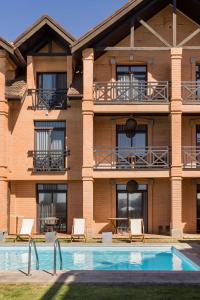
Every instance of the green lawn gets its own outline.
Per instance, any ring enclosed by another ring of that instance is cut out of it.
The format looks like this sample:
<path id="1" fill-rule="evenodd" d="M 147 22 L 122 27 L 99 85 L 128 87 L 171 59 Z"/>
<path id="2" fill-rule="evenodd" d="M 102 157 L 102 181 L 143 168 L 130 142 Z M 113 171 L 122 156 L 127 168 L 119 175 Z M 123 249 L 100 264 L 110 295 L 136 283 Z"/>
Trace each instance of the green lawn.
<path id="1" fill-rule="evenodd" d="M 97 286 L 75 285 L 68 286 L 64 285 L 43 286 L 33 285 L 5 285 L 1 284 L 0 287 L 0 300 L 8 299 L 9 300 L 52 300 L 56 300 L 71 299 L 75 300 L 79 299 L 84 300 L 93 300 L 99 299 L 108 300 L 112 299 L 117 300 L 131 299 L 138 300 L 136 299 L 155 300 L 183 300 L 187 299 L 190 300 L 200 299 L 200 287 L 178 287 L 151 286 L 129 287 L 103 287 Z"/>

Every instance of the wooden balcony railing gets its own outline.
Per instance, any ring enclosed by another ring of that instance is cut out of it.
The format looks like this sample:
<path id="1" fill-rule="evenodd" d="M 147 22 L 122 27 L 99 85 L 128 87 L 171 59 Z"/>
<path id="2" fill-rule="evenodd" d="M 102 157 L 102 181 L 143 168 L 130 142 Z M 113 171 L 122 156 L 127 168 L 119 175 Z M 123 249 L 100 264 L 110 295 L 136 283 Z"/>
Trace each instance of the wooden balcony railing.
<path id="1" fill-rule="evenodd" d="M 198 146 L 183 146 L 182 148 L 182 152 L 183 168 L 191 168 L 193 169 L 200 168 L 200 147 Z"/>
<path id="2" fill-rule="evenodd" d="M 200 82 L 194 81 L 185 81 L 181 83 L 182 93 L 183 104 L 184 103 L 189 103 L 200 104 Z"/>
<path id="3" fill-rule="evenodd" d="M 57 150 L 53 150 L 51 151 L 29 151 L 28 154 L 29 157 L 33 157 L 33 169 L 31 169 L 35 172 L 58 172 L 58 171 L 62 172 L 67 170 L 65 161 L 65 157 L 69 155 L 69 151 L 63 150 L 64 151 Z"/>
<path id="4" fill-rule="evenodd" d="M 32 97 L 32 104 L 33 105 L 28 108 L 35 110 L 60 110 L 67 109 L 68 105 L 67 89 L 63 90 L 64 89 L 55 89 L 57 90 L 51 89 L 30 89 L 32 90 L 28 90 L 28 94 L 33 96 Z"/>
<path id="5" fill-rule="evenodd" d="M 150 103 L 168 103 L 169 99 L 169 84 L 167 81 L 159 82 L 134 82 L 129 81 L 125 82 L 94 82 L 94 99 L 96 104 L 129 104 Z"/>
<path id="6" fill-rule="evenodd" d="M 123 169 L 128 169 L 151 168 L 169 168 L 169 148 L 164 146 L 165 147 L 148 146 L 150 147 L 139 148 L 141 147 L 123 148 L 117 148 L 110 150 L 96 149 L 94 152 L 94 169 L 116 169 L 118 170 Z"/>

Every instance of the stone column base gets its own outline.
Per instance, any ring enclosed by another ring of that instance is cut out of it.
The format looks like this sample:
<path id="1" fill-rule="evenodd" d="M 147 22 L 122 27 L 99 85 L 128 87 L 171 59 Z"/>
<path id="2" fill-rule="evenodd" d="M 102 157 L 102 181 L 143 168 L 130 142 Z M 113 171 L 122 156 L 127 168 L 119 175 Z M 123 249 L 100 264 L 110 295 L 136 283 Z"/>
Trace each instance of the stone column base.
<path id="1" fill-rule="evenodd" d="M 171 236 L 174 238 L 182 238 L 183 236 L 183 230 L 181 229 L 171 229 Z"/>

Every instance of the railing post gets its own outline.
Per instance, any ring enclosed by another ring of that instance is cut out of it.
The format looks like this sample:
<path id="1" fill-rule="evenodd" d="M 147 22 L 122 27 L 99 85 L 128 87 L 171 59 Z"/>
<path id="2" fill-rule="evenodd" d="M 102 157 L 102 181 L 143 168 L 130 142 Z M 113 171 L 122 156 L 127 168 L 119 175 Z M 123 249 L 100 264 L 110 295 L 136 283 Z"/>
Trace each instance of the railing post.
<path id="1" fill-rule="evenodd" d="M 39 259 L 36 246 L 35 240 L 31 239 L 29 242 L 28 247 L 28 271 L 27 276 L 31 276 L 31 270 L 32 254 L 32 245 L 34 248 L 36 260 L 36 269 L 39 270 Z"/>
<path id="2" fill-rule="evenodd" d="M 56 270 L 57 272 L 57 249 L 58 247 L 60 262 L 60 269 L 61 271 L 63 267 L 62 256 L 61 249 L 59 240 L 57 238 L 54 243 L 54 256 L 53 271 L 53 276 L 57 275 Z"/>
<path id="3" fill-rule="evenodd" d="M 28 276 L 32 275 L 30 274 L 31 270 L 31 263 L 32 257 L 31 259 L 31 254 L 32 240 L 29 241 L 29 245 L 28 260 Z"/>

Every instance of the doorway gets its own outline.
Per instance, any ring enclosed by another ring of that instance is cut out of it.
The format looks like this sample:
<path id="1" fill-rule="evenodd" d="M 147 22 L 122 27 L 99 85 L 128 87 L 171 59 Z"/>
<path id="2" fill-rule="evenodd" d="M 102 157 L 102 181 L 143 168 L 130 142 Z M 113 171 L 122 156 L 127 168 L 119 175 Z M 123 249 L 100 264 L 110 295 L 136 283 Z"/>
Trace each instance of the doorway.
<path id="1" fill-rule="evenodd" d="M 46 225 L 45 224 L 45 220 L 49 218 L 56 218 L 57 220 L 56 225 L 55 223 L 54 229 L 58 232 L 66 232 L 67 230 L 67 185 L 65 184 L 38 184 L 37 187 L 37 202 L 38 228 L 38 232 L 42 233 L 47 231 Z"/>
<path id="2" fill-rule="evenodd" d="M 129 226 L 129 219 L 143 219 L 144 223 L 144 229 L 146 233 L 148 230 L 148 211 L 147 190 L 147 185 L 139 185 L 137 191 L 133 193 L 128 193 L 126 189 L 126 185 L 117 185 L 116 213 L 117 218 L 127 218 L 127 221 L 121 222 L 119 230 L 128 232 Z"/>

